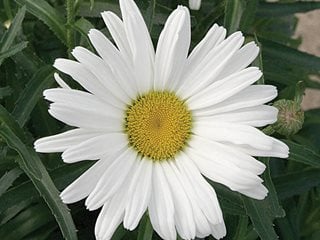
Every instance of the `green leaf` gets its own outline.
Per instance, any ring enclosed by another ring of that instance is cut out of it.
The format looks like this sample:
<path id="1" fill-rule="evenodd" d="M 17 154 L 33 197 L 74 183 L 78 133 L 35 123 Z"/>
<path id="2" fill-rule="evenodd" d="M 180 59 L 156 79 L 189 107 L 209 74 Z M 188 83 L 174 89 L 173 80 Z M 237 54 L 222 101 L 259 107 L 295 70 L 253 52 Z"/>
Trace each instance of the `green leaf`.
<path id="1" fill-rule="evenodd" d="M 5 87 L 0 88 L 0 99 L 2 99 L 7 96 L 11 95 L 11 94 L 13 91 L 11 87 L 7 86 Z"/>
<path id="2" fill-rule="evenodd" d="M 3 52 L 0 52 L 0 63 L 7 58 L 12 56 L 16 54 L 21 51 L 27 47 L 28 42 L 24 41 L 25 42 L 21 42 L 11 47 L 7 50 Z"/>
<path id="3" fill-rule="evenodd" d="M 220 203 L 223 210 L 224 211 L 230 214 L 235 215 L 245 215 L 245 212 L 243 204 L 239 194 L 235 192 L 230 190 L 226 187 L 222 185 L 217 183 L 213 183 L 212 181 L 208 180 L 208 181 L 213 187 L 216 192 Z"/>
<path id="4" fill-rule="evenodd" d="M 139 227 L 137 240 L 152 240 L 153 232 L 153 228 L 150 221 L 149 217 L 146 213 L 145 215 L 140 223 Z"/>
<path id="5" fill-rule="evenodd" d="M 20 213 L 13 219 L 5 224 L 1 225 L 0 230 L 0 236 L 5 239 L 15 240 L 22 239 L 27 235 L 31 233 L 35 230 L 48 223 L 54 219 L 49 210 L 45 204 L 37 204 L 26 209 Z"/>
<path id="6" fill-rule="evenodd" d="M 301 13 L 313 10 L 318 9 L 320 8 L 320 4 L 319 2 L 295 1 L 297 2 L 288 3 L 274 2 L 276 3 L 261 2 L 259 5 L 258 12 L 257 10 L 257 15 L 261 17 L 282 17 L 287 15 L 291 15 L 297 13 Z"/>
<path id="7" fill-rule="evenodd" d="M 26 8 L 24 5 L 18 12 L 13 20 L 12 24 L 11 24 L 9 29 L 5 33 L 2 38 L 0 44 L 0 53 L 2 54 L 9 50 L 15 39 L 21 29 L 22 22 L 24 18 L 25 14 Z M 1 65 L 4 59 L 5 58 L 0 58 L 0 65 Z"/>
<path id="8" fill-rule="evenodd" d="M 305 70 L 316 74 L 320 72 L 320 58 L 297 50 L 275 42 L 270 41 L 265 39 L 259 38 L 259 40 L 262 44 L 263 56 L 272 59 L 273 64 L 284 64 L 294 70 L 304 69 Z"/>
<path id="9" fill-rule="evenodd" d="M 241 240 L 245 239 L 246 233 L 247 233 L 248 221 L 248 217 L 246 216 L 239 216 L 239 219 L 237 229 L 235 234 L 232 239 L 235 240 Z"/>
<path id="10" fill-rule="evenodd" d="M 243 0 L 227 0 L 225 6 L 224 26 L 224 28 L 225 26 L 229 34 L 230 34 L 238 30 L 240 25 L 241 18 L 244 10 L 244 4 Z"/>
<path id="11" fill-rule="evenodd" d="M 270 163 L 269 165 L 270 159 L 265 157 L 263 162 L 264 162 L 266 166 L 266 169 L 264 173 L 263 172 L 263 177 L 265 185 L 269 191 L 267 196 L 265 200 L 263 201 L 266 203 L 265 206 L 271 219 L 276 218 L 283 217 L 285 216 L 285 212 L 279 202 L 278 196 L 270 174 Z"/>
<path id="12" fill-rule="evenodd" d="M 307 146 L 302 145 L 288 140 L 281 140 L 283 141 L 287 144 L 290 150 L 289 158 L 288 159 L 292 161 L 294 161 L 305 164 L 311 166 L 315 167 L 320 168 L 320 155 L 311 149 Z"/>
<path id="13" fill-rule="evenodd" d="M 3 175 L 0 179 L 0 197 L 13 183 L 21 174 L 22 172 L 19 168 L 15 168 L 11 170 Z"/>
<path id="14" fill-rule="evenodd" d="M 320 186 L 320 169 L 305 169 L 300 171 L 299 171 L 282 175 L 278 176 L 274 178 L 274 183 L 278 193 L 279 198 L 282 199 L 286 199 L 291 197 L 295 195 L 298 195 L 307 191 L 316 186 Z"/>
<path id="15" fill-rule="evenodd" d="M 37 18 L 44 22 L 66 46 L 66 35 L 65 18 L 54 8 L 47 2 L 43 0 L 15 0 L 18 4 L 27 6 L 26 7 L 27 11 L 34 15 Z"/>
<path id="16" fill-rule="evenodd" d="M 52 181 L 49 175 L 40 159 L 33 149 L 26 146 L 18 137 L 14 132 L 17 131 L 22 131 L 20 128 L 12 130 L 8 122 L 10 118 L 14 121 L 8 112 L 3 108 L 0 115 L 1 126 L 0 124 L 0 135 L 7 143 L 9 147 L 13 149 L 19 153 L 20 157 L 18 162 L 20 166 L 28 176 L 32 182 L 51 210 L 56 219 L 65 238 L 69 240 L 77 239 L 76 230 L 71 216 L 66 206 L 62 202 L 59 196 L 59 193 Z"/>
<path id="17" fill-rule="evenodd" d="M 251 220 L 255 230 L 258 234 L 260 236 L 261 240 L 276 240 L 279 238 L 278 237 L 273 227 L 273 221 L 270 217 L 265 207 L 265 205 L 263 201 L 255 200 L 243 196 L 243 202 L 247 213 Z"/>
<path id="18" fill-rule="evenodd" d="M 253 24 L 256 16 L 256 12 L 259 0 L 247 0 L 246 2 L 246 6 L 243 12 L 240 23 L 240 30 L 244 32 L 248 32 L 250 28 Z"/>
<path id="19" fill-rule="evenodd" d="M 146 12 L 145 17 L 146 15 L 146 23 L 150 33 L 152 32 L 154 20 L 155 15 L 156 1 L 157 0 L 150 0 L 149 5 Z"/>
<path id="20" fill-rule="evenodd" d="M 80 3 L 77 13 L 78 16 L 87 17 L 101 17 L 100 12 L 101 14 L 102 9 L 105 11 L 111 11 L 119 15 L 120 13 L 119 3 L 109 2 L 95 1 L 94 5 L 91 9 L 91 3 L 89 2 L 84 2 L 84 1 Z"/>
<path id="21" fill-rule="evenodd" d="M 54 69 L 50 66 L 43 66 L 37 71 L 36 71 L 24 90 L 23 91 L 15 104 L 15 107 L 12 114 L 17 121 L 22 128 L 29 118 L 32 111 L 39 99 L 42 94 L 43 90 L 49 87 L 53 82 L 53 75 Z"/>

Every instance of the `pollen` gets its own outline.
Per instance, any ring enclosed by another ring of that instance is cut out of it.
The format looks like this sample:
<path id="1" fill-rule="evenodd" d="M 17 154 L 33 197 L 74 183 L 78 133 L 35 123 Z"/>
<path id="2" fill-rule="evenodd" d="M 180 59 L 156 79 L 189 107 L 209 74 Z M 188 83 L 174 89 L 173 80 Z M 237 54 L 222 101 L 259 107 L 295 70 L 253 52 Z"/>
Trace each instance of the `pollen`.
<path id="1" fill-rule="evenodd" d="M 137 150 L 140 155 L 156 161 L 160 161 L 173 159 L 176 154 L 184 148 L 190 138 L 192 125 L 192 116 L 185 103 L 173 93 L 164 91 L 153 91 L 139 97 L 127 108 L 125 116 L 125 132 L 127 133 L 130 145 Z"/>

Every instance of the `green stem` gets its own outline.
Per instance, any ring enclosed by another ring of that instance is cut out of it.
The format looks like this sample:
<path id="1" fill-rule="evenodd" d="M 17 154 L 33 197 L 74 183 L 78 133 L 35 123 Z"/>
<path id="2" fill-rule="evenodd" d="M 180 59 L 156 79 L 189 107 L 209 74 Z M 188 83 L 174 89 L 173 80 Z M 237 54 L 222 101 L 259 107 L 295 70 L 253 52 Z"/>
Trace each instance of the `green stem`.
<path id="1" fill-rule="evenodd" d="M 74 44 L 74 35 L 72 26 L 73 26 L 75 18 L 74 7 L 74 0 L 66 0 L 67 21 L 67 40 L 68 54 L 70 55 L 71 52 L 73 48 Z"/>

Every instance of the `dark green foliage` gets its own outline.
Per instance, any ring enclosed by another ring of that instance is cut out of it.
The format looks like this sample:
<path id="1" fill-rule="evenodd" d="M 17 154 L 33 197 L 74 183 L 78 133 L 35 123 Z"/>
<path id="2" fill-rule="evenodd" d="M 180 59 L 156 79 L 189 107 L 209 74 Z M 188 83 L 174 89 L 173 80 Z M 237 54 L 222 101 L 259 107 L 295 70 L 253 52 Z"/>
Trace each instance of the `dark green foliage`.
<path id="1" fill-rule="evenodd" d="M 43 90 L 55 85 L 53 78 L 53 60 L 58 57 L 67 57 L 74 46 L 80 45 L 93 50 L 87 36 L 89 29 L 96 27 L 107 33 L 99 12 L 109 10 L 120 14 L 118 0 L 85 0 L 73 1 L 51 0 L 1 0 L 0 7 L 0 132 L 0 239 L 18 240 L 25 239 L 94 239 L 94 225 L 99 212 L 90 212 L 85 209 L 83 202 L 71 205 L 71 212 L 59 199 L 59 192 L 91 166 L 92 162 L 67 165 L 62 162 L 60 155 L 56 154 L 43 155 L 35 153 L 32 147 L 34 139 L 64 131 L 66 127 L 51 118 L 47 112 L 47 104 L 42 97 Z M 216 190 L 224 215 L 228 232 L 226 239 L 239 240 L 255 239 L 270 240 L 277 239 L 292 240 L 296 239 L 313 240 L 320 239 L 320 108 L 305 113 L 305 123 L 298 133 L 283 141 L 287 143 L 291 152 L 288 160 L 261 158 L 268 167 L 262 176 L 269 191 L 268 197 L 261 201 L 247 198 L 219 184 L 210 182 Z M 241 29 L 248 41 L 256 40 L 262 50 L 254 64 L 264 70 L 264 78 L 258 83 L 276 85 L 280 94 L 278 99 L 293 99 L 297 97 L 296 87 L 298 83 L 311 88 L 320 89 L 320 84 L 311 79 L 311 75 L 320 75 L 320 58 L 297 50 L 301 40 L 292 38 L 297 22 L 295 14 L 320 8 L 320 2 L 291 0 L 272 3 L 262 0 L 202 0 L 201 11 L 191 11 L 192 19 L 192 48 L 200 41 L 212 24 L 216 22 L 226 27 L 229 34 Z M 167 17 L 178 4 L 186 5 L 188 0 L 136 0 L 142 12 L 155 45 Z M 161 239 L 153 230 L 146 213 L 136 231 L 130 232 L 119 226 L 113 238 L 115 240 L 137 239 L 142 240 Z"/>

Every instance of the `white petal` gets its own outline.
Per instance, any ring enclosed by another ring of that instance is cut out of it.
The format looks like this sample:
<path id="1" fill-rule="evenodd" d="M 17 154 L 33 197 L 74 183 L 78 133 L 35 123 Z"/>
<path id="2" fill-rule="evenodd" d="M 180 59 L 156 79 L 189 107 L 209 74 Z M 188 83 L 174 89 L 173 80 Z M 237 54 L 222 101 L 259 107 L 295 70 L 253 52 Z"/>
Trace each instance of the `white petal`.
<path id="1" fill-rule="evenodd" d="M 268 189 L 262 184 L 259 184 L 259 185 L 253 188 L 246 189 L 242 189 L 241 192 L 243 194 L 247 196 L 255 199 L 262 200 L 266 197 L 268 193 Z"/>
<path id="2" fill-rule="evenodd" d="M 211 50 L 205 57 L 195 64 L 197 65 L 193 70 L 186 78 L 181 86 L 177 91 L 177 94 L 181 96 L 185 99 L 204 89 L 206 89 L 209 85 L 218 80 L 217 77 L 222 70 L 224 69 L 227 62 L 240 47 L 244 40 L 243 36 L 240 32 L 236 32 L 230 36 L 225 40 Z"/>
<path id="3" fill-rule="evenodd" d="M 270 150 L 273 142 L 272 138 L 266 135 L 259 130 L 255 128 L 250 126 L 237 124 L 233 123 L 202 121 L 200 122 L 195 122 L 195 127 L 194 125 L 193 131 L 196 135 L 207 138 L 214 141 L 223 142 L 230 142 L 236 144 L 246 144 L 262 150 Z"/>
<path id="4" fill-rule="evenodd" d="M 155 77 L 154 86 L 156 90 L 166 90 L 164 89 L 174 90 L 179 81 L 187 58 L 188 50 L 189 50 L 191 33 L 190 32 L 190 17 L 188 9 L 185 7 L 179 6 L 176 10 L 171 13 L 165 24 L 164 28 L 161 33 L 159 39 L 156 52 L 155 63 Z"/>
<path id="5" fill-rule="evenodd" d="M 96 77 L 94 74 L 93 74 L 86 68 L 82 64 L 75 61 L 70 60 L 66 59 L 56 59 L 54 64 L 53 66 L 60 71 L 61 71 L 69 75 L 83 87 L 87 90 L 95 95 L 101 99 L 108 101 L 109 101 L 109 97 L 107 96 L 105 92 L 105 88 Z"/>
<path id="6" fill-rule="evenodd" d="M 123 57 L 123 59 L 129 61 L 130 64 L 132 64 L 132 55 L 128 40 L 125 32 L 124 25 L 122 21 L 117 15 L 110 11 L 106 11 L 101 13 L 101 14 L 106 25 L 119 50 L 121 54 Z"/>
<path id="7" fill-rule="evenodd" d="M 65 81 L 60 77 L 58 73 L 54 73 L 54 76 L 55 80 L 61 88 L 70 89 L 71 89 L 67 83 L 65 83 Z"/>
<path id="8" fill-rule="evenodd" d="M 152 164 L 153 164 L 152 160 L 146 159 L 141 159 L 138 168 L 135 173 L 132 180 L 130 185 L 128 191 L 129 198 L 125 210 L 124 223 L 124 227 L 130 230 L 132 230 L 136 228 L 142 216 L 146 210 L 150 200 L 152 183 Z"/>
<path id="9" fill-rule="evenodd" d="M 68 106 L 58 103 L 52 103 L 48 111 L 52 116 L 61 121 L 71 126 L 90 129 L 101 129 L 105 131 L 107 130 L 110 132 L 121 132 L 123 129 L 121 116 L 117 117 L 111 116 L 112 112 L 103 112 L 93 108 L 89 109 L 85 109 L 80 107 Z"/>
<path id="10" fill-rule="evenodd" d="M 243 152 L 233 148 L 228 145 L 208 140 L 204 138 L 196 136 L 193 136 L 190 142 L 190 147 L 197 150 L 197 151 L 205 153 L 210 156 L 210 161 L 217 162 L 221 167 L 228 168 L 235 167 L 241 170 L 248 171 L 258 175 L 264 172 L 266 166 L 262 162 L 258 161 L 249 155 L 244 153 Z"/>
<path id="11" fill-rule="evenodd" d="M 193 161 L 196 164 L 203 175 L 216 182 L 223 184 L 231 189 L 231 190 L 240 192 L 244 189 L 254 188 L 261 184 L 262 180 L 256 175 L 250 172 L 243 169 L 240 169 L 230 163 L 228 168 L 224 167 L 229 163 L 219 163 L 225 160 L 220 158 L 219 159 L 207 156 L 204 154 L 196 150 L 190 148 L 187 153 Z"/>
<path id="12" fill-rule="evenodd" d="M 182 152 L 181 153 L 176 160 L 176 163 L 183 175 L 189 179 L 189 183 L 192 187 L 196 194 L 192 195 L 197 198 L 197 201 L 202 211 L 211 224 L 216 224 L 223 221 L 222 211 L 221 210 L 216 194 L 214 190 L 202 176 L 197 168 L 193 163 L 189 156 Z"/>
<path id="13" fill-rule="evenodd" d="M 154 50 L 153 46 L 147 27 L 141 14 L 138 8 L 133 0 L 120 0 L 120 7 L 122 15 L 125 30 L 132 54 L 132 60 L 135 72 L 136 80 L 138 87 L 140 93 L 144 93 L 150 89 L 152 85 L 153 81 Z"/>
<path id="14" fill-rule="evenodd" d="M 76 202 L 81 200 L 88 196 L 90 193 L 94 188 L 102 175 L 106 170 L 112 161 L 114 160 L 113 157 L 119 153 L 115 153 L 112 157 L 106 157 L 98 161 L 80 176 L 66 188 L 64 190 L 60 195 L 61 198 L 63 202 L 67 204 Z"/>
<path id="15" fill-rule="evenodd" d="M 199 10 L 201 6 L 201 0 L 189 0 L 189 5 L 190 9 L 195 10 Z"/>
<path id="16" fill-rule="evenodd" d="M 130 171 L 132 173 L 138 162 L 137 159 L 137 152 L 131 149 L 127 149 L 116 159 L 113 162 L 110 166 L 104 173 L 95 187 L 86 200 L 85 204 L 89 210 L 94 210 L 100 207 L 111 197 L 116 193 L 123 183 L 127 178 Z"/>
<path id="17" fill-rule="evenodd" d="M 120 86 L 112 72 L 110 68 L 102 59 L 85 48 L 81 47 L 76 47 L 72 52 L 73 56 L 93 73 L 104 87 L 106 98 L 108 95 L 109 99 L 112 104 L 121 108 L 130 101 L 130 97 L 125 93 L 124 89 Z"/>
<path id="18" fill-rule="evenodd" d="M 277 121 L 278 110 L 275 107 L 266 105 L 262 105 L 258 106 L 250 107 L 236 110 L 229 112 L 212 115 L 207 116 L 200 111 L 194 113 L 195 118 L 200 122 L 204 121 L 205 122 L 228 122 L 235 123 L 257 127 L 261 127 L 266 125 L 271 124 Z"/>
<path id="19" fill-rule="evenodd" d="M 220 239 L 226 236 L 226 227 L 224 222 L 220 222 L 222 223 L 216 224 L 211 226 L 212 236 L 217 239 Z"/>
<path id="20" fill-rule="evenodd" d="M 163 161 L 161 165 L 166 176 L 170 187 L 173 199 L 175 211 L 175 224 L 179 235 L 184 239 L 195 239 L 196 229 L 192 209 L 192 207 L 188 198 L 177 175 L 176 171 L 179 170 L 174 170 L 175 166 L 173 164 L 169 164 L 167 161 Z"/>
<path id="21" fill-rule="evenodd" d="M 171 161 L 170 164 L 171 165 L 174 172 L 174 173 L 179 180 L 187 197 L 190 202 L 193 214 L 194 222 L 194 223 L 196 227 L 196 236 L 199 237 L 204 237 L 210 235 L 211 232 L 210 225 L 207 219 L 206 215 L 202 210 L 203 208 L 201 200 L 199 201 L 197 196 L 197 192 L 193 185 L 189 180 L 187 175 L 184 170 L 180 168 L 178 163 L 178 159 L 174 160 L 176 161 Z M 188 162 L 188 159 L 184 159 L 182 160 L 187 160 Z M 209 204 L 212 205 L 212 203 Z M 206 200 L 208 199 L 203 199 Z"/>
<path id="22" fill-rule="evenodd" d="M 227 77 L 212 84 L 206 88 L 192 96 L 187 100 L 188 105 L 192 111 L 194 110 L 211 106 L 220 102 L 221 102 L 245 89 L 253 83 L 257 81 L 262 75 L 261 71 L 255 67 L 250 67 Z"/>
<path id="23" fill-rule="evenodd" d="M 123 186 L 110 200 L 110 201 L 103 205 L 103 207 L 98 217 L 95 227 L 95 234 L 97 239 L 107 240 L 111 239 L 118 226 L 122 221 L 124 214 L 124 209 L 127 197 L 127 192 L 125 187 Z"/>
<path id="24" fill-rule="evenodd" d="M 232 57 L 227 64 L 227 67 L 221 72 L 217 78 L 221 79 L 245 68 L 250 64 L 252 63 L 254 59 L 258 56 L 259 51 L 259 47 L 253 42 L 249 42 L 236 52 Z"/>
<path id="25" fill-rule="evenodd" d="M 276 87 L 269 85 L 252 85 L 231 97 L 217 104 L 210 106 L 206 108 L 194 110 L 195 115 L 212 115 L 218 113 L 222 113 L 244 108 L 258 106 L 265 103 L 269 102 L 277 96 L 277 92 Z"/>
<path id="26" fill-rule="evenodd" d="M 80 108 L 85 110 L 90 109 L 95 109 L 103 113 L 107 112 L 112 117 L 122 116 L 123 110 L 115 107 L 102 101 L 94 95 L 80 90 L 68 89 L 54 88 L 52 89 L 48 89 L 43 92 L 43 94 L 46 100 L 64 105 L 68 108 Z"/>
<path id="27" fill-rule="evenodd" d="M 148 210 L 151 223 L 154 229 L 163 239 L 170 240 L 176 240 L 176 234 L 174 216 L 174 205 L 171 192 L 169 187 L 168 182 L 165 176 L 160 163 L 156 162 L 153 165 L 153 178 L 152 183 L 153 181 L 151 200 L 148 207 Z"/>
<path id="28" fill-rule="evenodd" d="M 116 151 L 123 149 L 128 143 L 127 136 L 121 133 L 110 133 L 106 134 L 91 138 L 86 141 L 84 141 L 79 144 L 67 149 L 62 155 L 63 162 L 70 163 L 86 160 L 95 160 L 100 159 L 103 155 L 110 154 Z"/>
<path id="29" fill-rule="evenodd" d="M 37 152 L 42 152 L 46 153 L 55 152 L 62 152 L 71 147 L 89 139 L 93 137 L 99 136 L 101 133 L 97 131 L 95 131 L 84 129 L 73 129 L 60 134 L 50 136 L 39 139 L 34 143 L 34 147 Z"/>
<path id="30" fill-rule="evenodd" d="M 218 45 L 225 39 L 226 33 L 226 29 L 217 25 L 218 24 L 214 24 L 207 33 L 206 35 L 192 51 L 188 58 L 185 66 L 183 78 L 185 78 L 194 72 L 198 64 L 209 54 L 212 49 Z M 189 84 L 189 82 L 185 81 L 184 84 Z M 189 80 L 193 80 L 190 77 Z"/>
<path id="31" fill-rule="evenodd" d="M 280 141 L 276 139 L 271 137 L 272 141 L 272 148 L 269 150 L 264 150 L 258 149 L 248 145 L 238 145 L 228 144 L 233 148 L 238 149 L 243 152 L 249 154 L 253 156 L 270 157 L 276 157 L 283 158 L 287 158 L 289 154 L 289 149 L 287 145 Z"/>
<path id="32" fill-rule="evenodd" d="M 118 50 L 103 33 L 95 29 L 91 29 L 88 36 L 94 47 L 103 60 L 108 64 L 118 82 L 120 86 L 124 88 L 124 90 L 131 99 L 135 99 L 138 92 L 136 84 L 134 80 L 134 74 L 131 66 L 129 66 L 127 62 L 123 60 L 123 59 Z"/>

